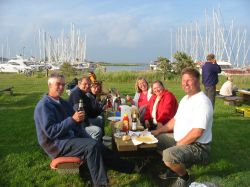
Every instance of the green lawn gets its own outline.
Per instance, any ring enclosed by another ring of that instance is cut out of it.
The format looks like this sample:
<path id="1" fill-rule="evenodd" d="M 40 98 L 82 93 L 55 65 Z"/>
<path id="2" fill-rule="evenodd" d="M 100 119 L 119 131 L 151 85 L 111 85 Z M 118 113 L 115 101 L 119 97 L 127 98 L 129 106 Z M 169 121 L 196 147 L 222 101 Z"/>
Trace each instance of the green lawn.
<path id="1" fill-rule="evenodd" d="M 12 96 L 4 93 L 0 93 L 0 173 L 0 186 L 81 186 L 85 186 L 90 180 L 86 170 L 86 178 L 82 179 L 78 176 L 63 176 L 49 169 L 50 158 L 40 149 L 37 141 L 33 116 L 34 107 L 38 101 L 47 90 L 46 78 L 36 75 L 32 77 L 26 77 L 22 75 L 14 74 L 0 74 L 0 89 L 10 85 L 14 86 L 14 95 Z M 250 131 L 250 118 L 244 118 L 240 115 L 235 113 L 235 108 L 232 106 L 226 106 L 221 99 L 217 99 L 215 108 L 213 128 L 213 139 L 211 157 L 209 164 L 205 166 L 193 166 L 190 171 L 195 177 L 197 182 L 212 182 L 224 187 L 233 186 L 250 186 L 250 145 L 249 141 Z M 163 166 L 160 158 L 156 158 L 151 160 L 150 164 L 146 167 L 142 174 L 133 174 L 129 175 L 120 173 L 113 171 L 108 172 L 111 186 L 167 186 L 169 183 L 163 183 L 156 178 L 159 171 Z M 134 95 L 134 84 L 137 76 L 146 76 L 151 83 L 158 75 L 148 75 L 141 73 L 124 74 L 114 73 L 112 74 L 106 74 L 99 75 L 104 82 L 105 89 L 114 87 L 121 91 L 125 96 L 127 94 Z M 179 101 L 184 94 L 180 87 L 180 82 L 178 78 L 176 80 L 166 81 L 167 88 L 174 93 Z M 237 77 L 235 80 L 237 85 L 243 88 L 249 87 L 250 77 Z M 223 77 L 218 85 L 221 85 L 225 78 Z M 129 158 L 136 162 L 139 158 Z M 109 133 L 109 126 L 105 128 Z M 117 79 L 112 78 L 117 76 Z"/>

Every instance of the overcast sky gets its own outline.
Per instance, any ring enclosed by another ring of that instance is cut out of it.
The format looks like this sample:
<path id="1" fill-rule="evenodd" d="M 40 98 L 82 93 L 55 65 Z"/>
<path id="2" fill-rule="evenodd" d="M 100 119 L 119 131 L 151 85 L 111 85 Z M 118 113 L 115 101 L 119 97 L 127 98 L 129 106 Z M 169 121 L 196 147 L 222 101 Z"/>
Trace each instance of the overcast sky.
<path id="1" fill-rule="evenodd" d="M 208 16 L 212 16 L 212 11 L 219 8 L 222 16 L 222 24 L 229 27 L 233 18 L 236 26 L 247 29 L 250 33 L 250 10 L 250 1 L 246 0 L 125 0 L 62 0 L 0 0 L 0 40 L 5 57 L 7 55 L 5 51 L 8 39 L 11 56 L 21 53 L 25 46 L 25 55 L 36 55 L 35 52 L 38 46 L 33 42 L 38 39 L 38 29 L 43 29 L 51 35 L 57 38 L 62 30 L 68 34 L 70 30 L 70 24 L 74 23 L 76 27 L 86 34 L 87 38 L 87 58 L 96 61 L 122 62 L 135 63 L 133 62 L 147 63 L 155 59 L 159 56 L 163 56 L 170 58 L 171 53 L 170 48 L 170 29 L 175 33 L 178 27 L 184 26 L 192 22 L 205 22 L 205 9 L 207 12 Z"/>

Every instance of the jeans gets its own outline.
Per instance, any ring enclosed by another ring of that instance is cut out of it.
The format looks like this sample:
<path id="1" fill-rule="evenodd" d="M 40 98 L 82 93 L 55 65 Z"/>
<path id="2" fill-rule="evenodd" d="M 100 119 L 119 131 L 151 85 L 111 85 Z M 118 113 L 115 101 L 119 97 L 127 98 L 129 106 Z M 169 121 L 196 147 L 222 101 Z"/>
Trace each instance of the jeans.
<path id="1" fill-rule="evenodd" d="M 59 156 L 73 156 L 78 157 L 82 160 L 86 160 L 94 186 L 104 185 L 108 185 L 108 180 L 106 170 L 104 164 L 103 158 L 102 158 L 100 145 L 97 141 L 90 138 L 73 138 L 75 139 L 70 139 L 67 143 L 63 148 Z"/>
<path id="2" fill-rule="evenodd" d="M 101 128 L 97 126 L 92 125 L 90 126 L 85 127 L 85 130 L 91 137 L 92 138 L 98 141 L 101 141 L 102 139 L 102 130 Z"/>
<path id="3" fill-rule="evenodd" d="M 135 165 L 131 163 L 126 160 L 122 160 L 116 153 L 110 150 L 101 143 L 97 142 L 97 141 L 90 138 L 76 138 L 69 140 L 62 150 L 59 156 L 74 156 L 78 157 L 82 160 L 86 160 L 94 185 L 95 186 L 103 185 L 107 185 L 108 181 L 106 170 L 106 167 L 110 168 L 117 171 L 125 173 L 132 173 L 134 169 Z"/>
<path id="4" fill-rule="evenodd" d="M 100 115 L 95 118 L 88 118 L 89 122 L 91 126 L 97 126 L 101 128 L 102 134 L 103 136 L 105 131 L 104 130 L 104 117 L 101 115 Z"/>
<path id="5" fill-rule="evenodd" d="M 216 86 L 208 86 L 210 87 L 205 87 L 205 93 L 210 100 L 212 104 L 212 105 L 214 109 L 215 102 L 216 90 Z"/>

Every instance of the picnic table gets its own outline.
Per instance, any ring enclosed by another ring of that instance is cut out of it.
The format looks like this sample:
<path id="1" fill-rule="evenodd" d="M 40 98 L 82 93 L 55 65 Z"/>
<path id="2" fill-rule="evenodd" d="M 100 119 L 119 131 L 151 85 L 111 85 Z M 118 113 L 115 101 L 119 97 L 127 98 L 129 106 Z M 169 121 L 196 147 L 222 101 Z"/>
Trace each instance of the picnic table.
<path id="1" fill-rule="evenodd" d="M 122 138 L 121 137 L 117 137 L 114 135 L 116 131 L 115 126 L 116 121 L 111 121 L 110 123 L 112 131 L 112 146 L 113 150 L 117 151 L 121 156 L 130 156 L 137 155 L 135 156 L 146 155 L 151 155 L 156 153 L 157 143 L 148 144 L 144 143 L 138 145 L 134 145 L 134 144 L 131 139 L 130 139 L 126 141 L 122 140 Z"/>
<path id="2" fill-rule="evenodd" d="M 242 98 L 243 100 L 243 102 L 250 103 L 250 91 L 244 90 L 238 90 L 238 92 Z"/>

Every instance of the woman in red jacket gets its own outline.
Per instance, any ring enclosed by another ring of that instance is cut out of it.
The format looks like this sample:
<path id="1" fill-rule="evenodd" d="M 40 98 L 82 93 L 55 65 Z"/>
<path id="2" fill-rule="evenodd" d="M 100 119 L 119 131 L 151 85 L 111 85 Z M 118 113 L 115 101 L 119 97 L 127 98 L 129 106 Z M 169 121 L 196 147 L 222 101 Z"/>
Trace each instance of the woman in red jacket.
<path id="1" fill-rule="evenodd" d="M 144 118 L 145 120 L 145 126 L 151 130 L 157 128 L 158 128 L 166 124 L 169 120 L 173 118 L 176 112 L 178 107 L 178 103 L 175 96 L 165 88 L 162 82 L 158 80 L 156 80 L 152 85 L 153 96 L 150 98 L 149 103 L 146 110 Z"/>

